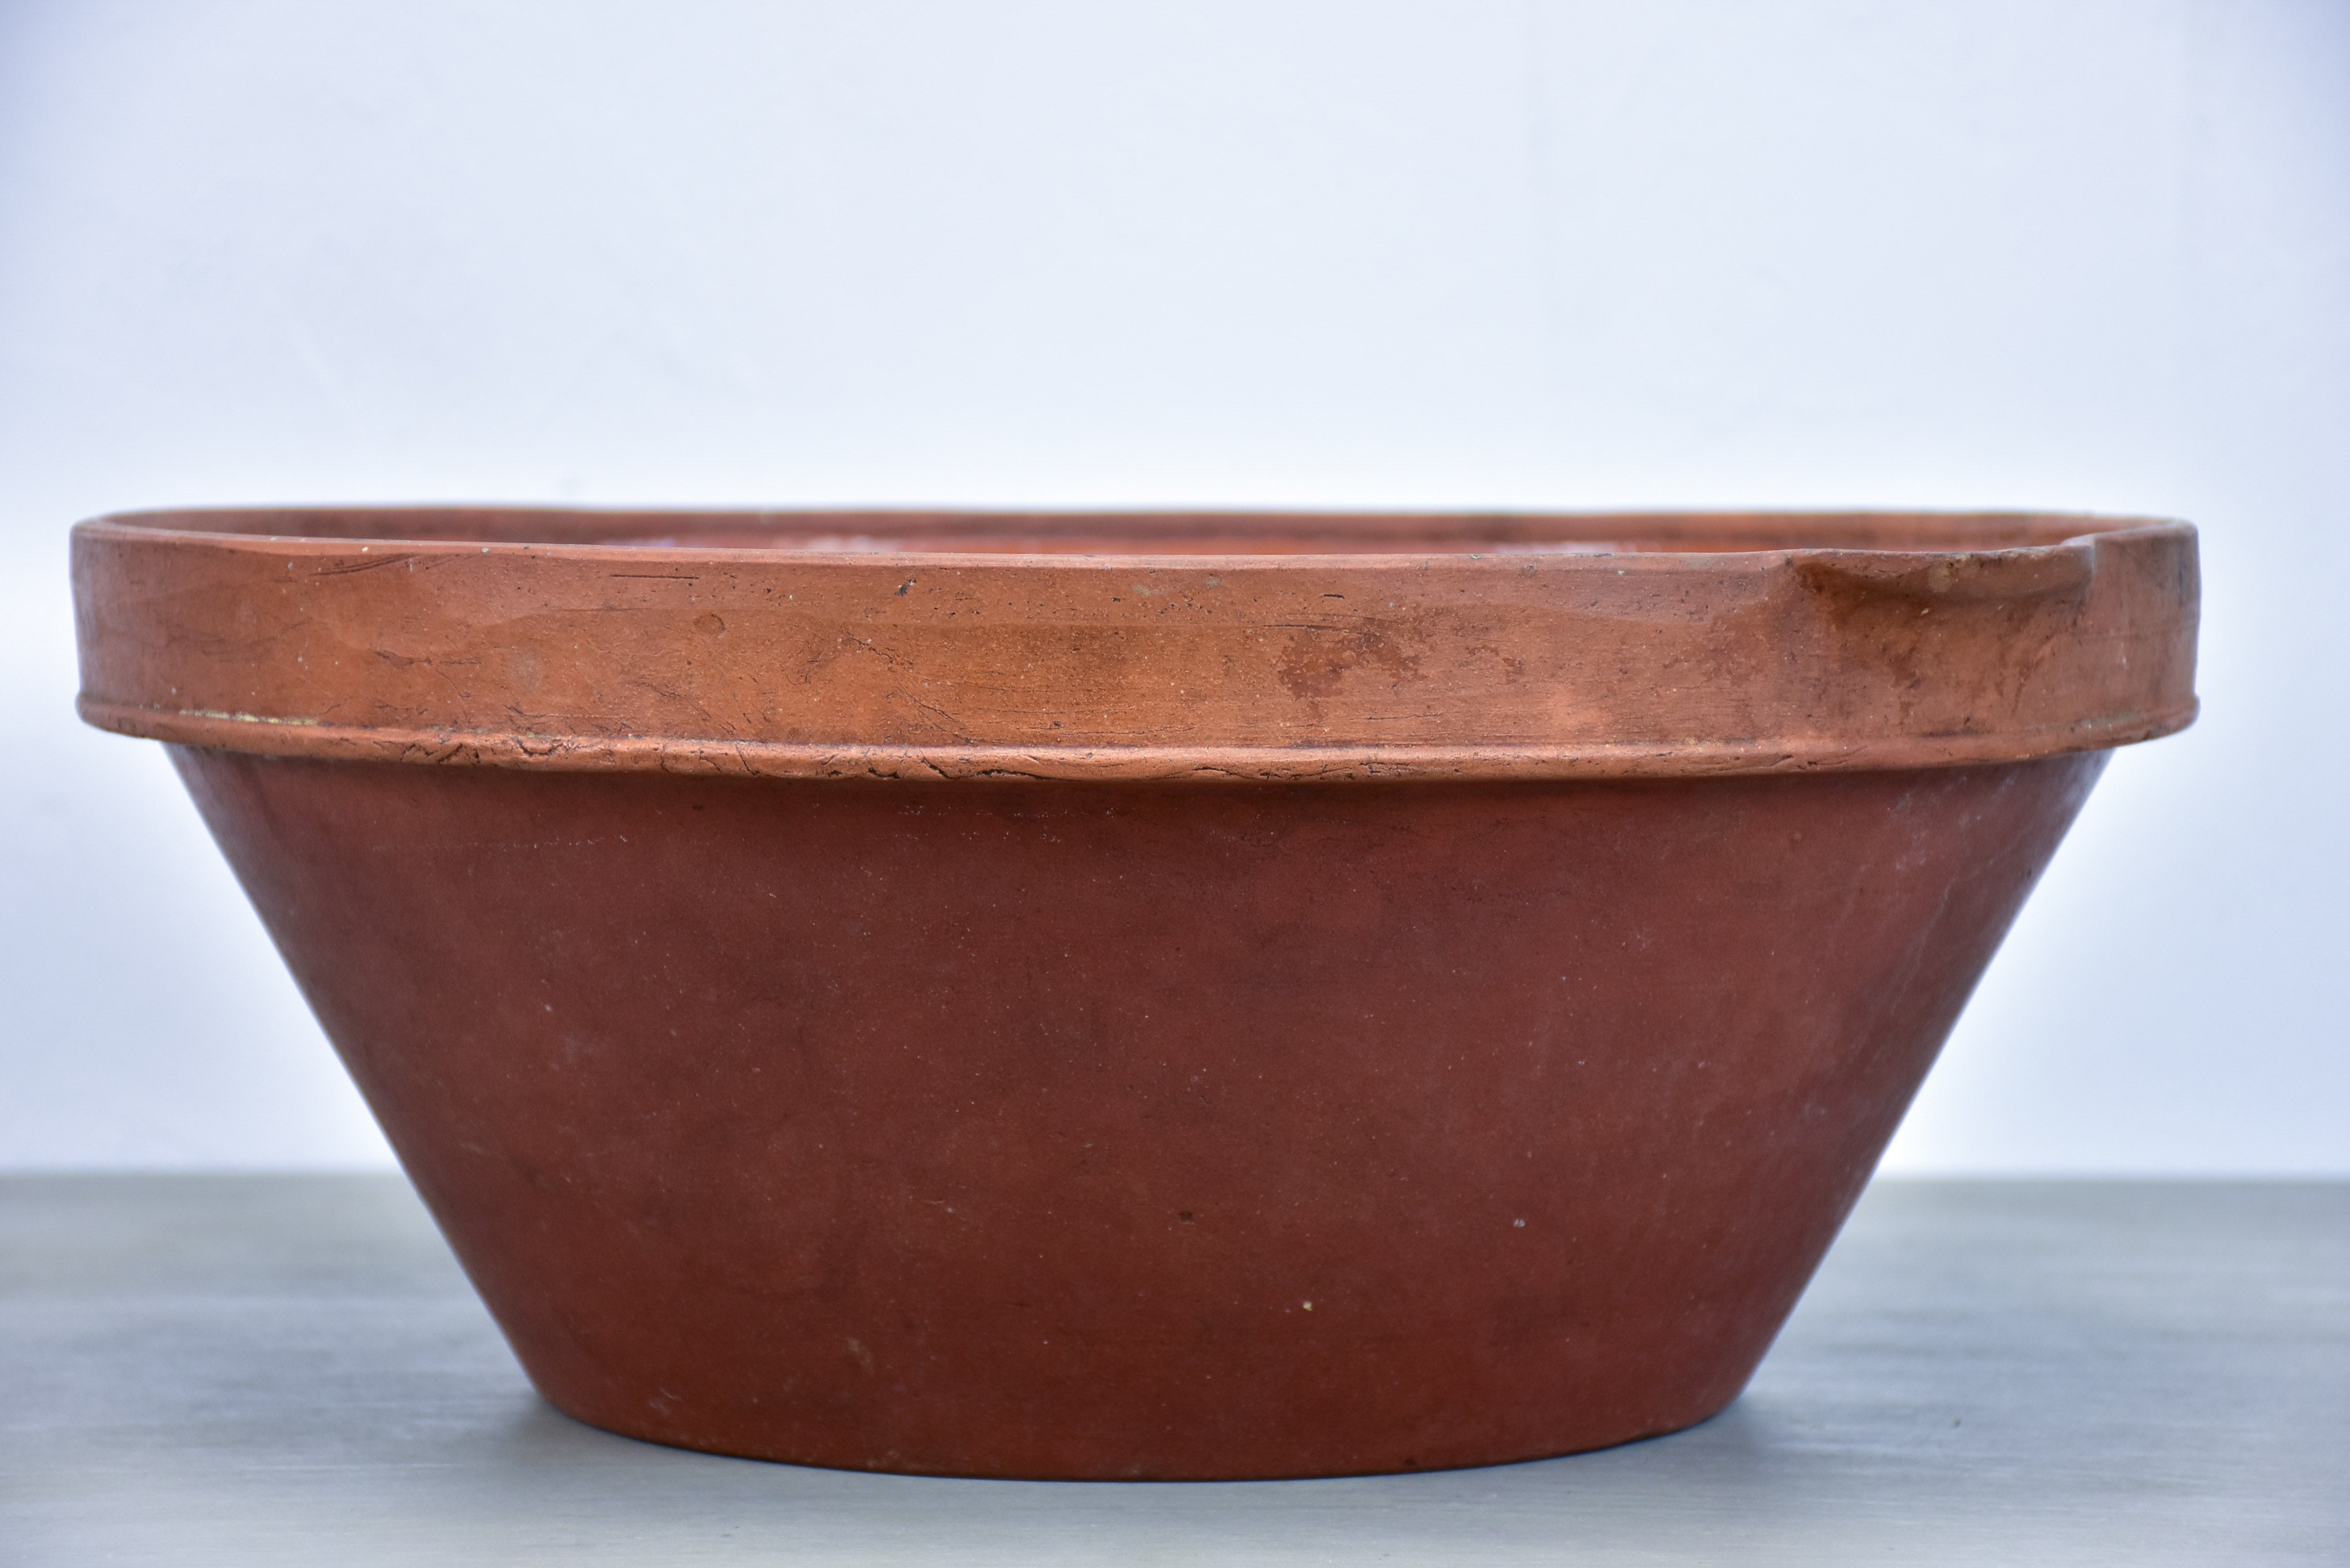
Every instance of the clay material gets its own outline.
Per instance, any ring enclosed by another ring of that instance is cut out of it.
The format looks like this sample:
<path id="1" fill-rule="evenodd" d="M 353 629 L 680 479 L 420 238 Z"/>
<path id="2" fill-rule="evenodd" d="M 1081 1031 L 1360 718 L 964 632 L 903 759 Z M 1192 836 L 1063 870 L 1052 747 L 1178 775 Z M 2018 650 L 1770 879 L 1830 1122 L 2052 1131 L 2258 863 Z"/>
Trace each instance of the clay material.
<path id="1" fill-rule="evenodd" d="M 1588 1449 L 1691 1424 L 1736 1396 L 1834 1235 L 1991 954 L 2115 743 L 2177 730 L 2191 717 L 2196 557 L 2185 525 L 2057 517 L 1036 517 L 368 511 L 157 514 L 83 524 L 75 552 L 87 716 L 161 739 L 405 1166 L 541 1391 L 580 1419 L 653 1440 L 807 1463 L 979 1476 L 1173 1478 L 1323 1475 L 1477 1464 Z"/>

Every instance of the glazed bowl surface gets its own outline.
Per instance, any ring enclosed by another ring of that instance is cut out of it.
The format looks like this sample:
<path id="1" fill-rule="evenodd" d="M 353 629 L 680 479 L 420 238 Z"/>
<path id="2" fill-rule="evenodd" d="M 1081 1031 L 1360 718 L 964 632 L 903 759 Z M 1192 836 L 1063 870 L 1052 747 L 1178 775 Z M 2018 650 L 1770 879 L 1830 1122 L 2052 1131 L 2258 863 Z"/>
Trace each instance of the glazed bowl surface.
<path id="1" fill-rule="evenodd" d="M 86 717 L 161 741 L 423 1198 L 541 1392 L 579 1419 L 656 1441 L 798 1462 L 959 1475 L 1163 1479 L 1334 1475 L 1496 1462 L 1594 1448 L 1690 1425 L 1736 1397 L 1832 1240 L 1982 970 L 2114 746 L 2178 730 L 2194 714 L 2195 537 L 2182 524 L 2033 514 L 1489 516 L 593 513 L 465 508 L 138 514 L 83 524 L 74 544 Z"/>

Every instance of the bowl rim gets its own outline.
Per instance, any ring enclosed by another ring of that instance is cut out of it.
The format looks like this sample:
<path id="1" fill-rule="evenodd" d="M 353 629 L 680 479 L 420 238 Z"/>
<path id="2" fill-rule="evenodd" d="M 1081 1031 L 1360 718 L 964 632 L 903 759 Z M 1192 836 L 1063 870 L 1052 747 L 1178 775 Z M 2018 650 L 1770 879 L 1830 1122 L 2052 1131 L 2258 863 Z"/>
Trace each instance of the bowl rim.
<path id="1" fill-rule="evenodd" d="M 2190 723 L 2199 583 L 2194 527 L 2170 519 L 2058 512 L 1853 510 L 1492 512 L 754 509 L 447 505 L 173 508 L 107 514 L 72 531 L 84 718 L 101 727 L 183 744 L 350 760 L 828 778 L 1335 781 L 1679 776 L 2013 762 L 2151 739 Z M 672 540 L 793 528 L 830 548 Z M 1107 529 L 1175 547 L 1089 552 L 1069 548 Z M 1059 545 L 1045 549 L 935 547 L 982 539 Z M 1298 549 L 1351 536 L 1386 548 Z M 1263 549 L 1201 549 L 1236 536 Z"/>

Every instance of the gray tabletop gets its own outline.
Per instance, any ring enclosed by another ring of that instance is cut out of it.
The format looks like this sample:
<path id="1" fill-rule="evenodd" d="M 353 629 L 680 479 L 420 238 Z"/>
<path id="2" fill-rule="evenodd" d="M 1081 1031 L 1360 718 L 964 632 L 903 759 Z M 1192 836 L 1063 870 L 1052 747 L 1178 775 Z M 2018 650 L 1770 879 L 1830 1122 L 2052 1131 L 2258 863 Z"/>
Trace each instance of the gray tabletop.
<path id="1" fill-rule="evenodd" d="M 0 1563 L 2350 1563 L 2350 1184 L 1877 1183 L 1748 1392 L 1724 1414 L 1691 1431 L 1607 1452 L 1488 1469 L 1341 1480 L 1205 1484 L 1029 1483 L 900 1478 L 809 1469 L 669 1450 L 582 1428 L 537 1402 L 404 1183 L 369 1177 L 0 1178 Z"/>

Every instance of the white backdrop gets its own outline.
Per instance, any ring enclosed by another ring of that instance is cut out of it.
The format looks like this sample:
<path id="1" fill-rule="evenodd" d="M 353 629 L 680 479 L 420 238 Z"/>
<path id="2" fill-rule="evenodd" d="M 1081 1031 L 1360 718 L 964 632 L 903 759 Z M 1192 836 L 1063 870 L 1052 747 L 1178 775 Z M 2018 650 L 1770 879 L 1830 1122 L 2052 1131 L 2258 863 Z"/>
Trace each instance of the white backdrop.
<path id="1" fill-rule="evenodd" d="M 2333 0 L 1622 0 L 1591 4 L 1420 3 L 722 4 L 401 0 L 0 0 L 0 711 L 17 757 L 0 787 L 0 1166 L 286 1166 L 376 1164 L 388 1157 L 155 748 L 77 726 L 63 535 L 76 516 L 147 504 L 363 499 L 1408 505 L 2002 504 L 2171 513 L 2206 528 L 2205 719 L 2189 734 L 2120 755 L 1977 998 L 1891 1157 L 1911 1171 L 2350 1172 L 2341 620 L 2350 473 L 2350 5 Z"/>

